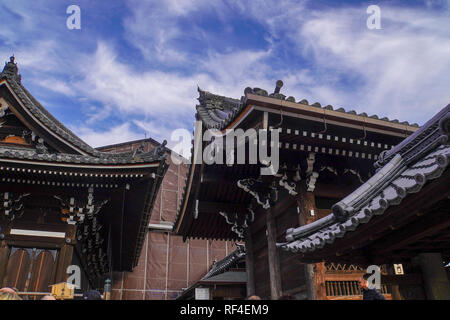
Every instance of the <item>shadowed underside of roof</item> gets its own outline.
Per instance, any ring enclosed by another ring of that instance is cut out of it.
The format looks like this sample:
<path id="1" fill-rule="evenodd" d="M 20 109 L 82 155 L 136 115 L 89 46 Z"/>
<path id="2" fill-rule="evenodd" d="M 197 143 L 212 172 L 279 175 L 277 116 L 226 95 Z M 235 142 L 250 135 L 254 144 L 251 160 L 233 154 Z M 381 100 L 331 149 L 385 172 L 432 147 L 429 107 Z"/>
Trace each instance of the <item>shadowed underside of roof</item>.
<path id="1" fill-rule="evenodd" d="M 377 164 L 379 168 L 376 174 L 352 193 L 332 207 L 333 213 L 313 223 L 296 228 L 286 230 L 286 243 L 279 243 L 278 246 L 287 251 L 306 253 L 321 249 L 332 243 L 338 238 L 344 237 L 347 232 L 356 230 L 359 225 L 369 223 L 372 218 L 382 215 L 389 207 L 400 204 L 407 195 L 413 193 L 418 193 L 427 182 L 439 178 L 448 167 L 450 162 L 450 103 L 417 131 L 391 150 L 381 155 Z"/>
<path id="2" fill-rule="evenodd" d="M 210 129 L 225 130 L 245 118 L 253 104 L 258 107 L 271 105 L 274 107 L 273 112 L 277 114 L 281 113 L 280 103 L 285 108 L 288 104 L 291 109 L 300 109 L 304 113 L 313 114 L 316 120 L 324 121 L 326 112 L 328 117 L 332 118 L 334 122 L 340 124 L 349 123 L 353 120 L 352 125 L 358 125 L 366 131 L 369 121 L 374 128 L 384 128 L 388 134 L 397 134 L 402 131 L 402 137 L 417 130 L 418 125 L 396 120 L 391 120 L 385 117 L 381 118 L 376 115 L 369 116 L 365 113 L 358 114 L 354 111 L 347 111 L 341 107 L 336 109 L 330 105 L 323 107 L 317 102 L 311 105 L 304 99 L 296 103 L 295 97 L 287 97 L 279 92 L 283 85 L 282 81 L 277 81 L 277 86 L 271 95 L 265 90 L 258 88 L 246 88 L 241 99 L 235 99 L 211 93 L 198 88 L 199 95 L 197 109 L 196 119 L 201 122 L 206 129 Z M 190 193 L 194 191 L 189 187 L 195 183 L 193 182 L 201 171 L 199 165 L 191 164 L 186 177 L 187 183 L 183 191 L 182 200 L 174 225 L 174 231 L 179 232 L 185 216 L 185 211 L 189 204 Z M 195 154 L 191 148 L 191 158 Z M 258 97 L 265 101 L 256 101 Z M 307 115 L 306 119 L 312 118 Z"/>

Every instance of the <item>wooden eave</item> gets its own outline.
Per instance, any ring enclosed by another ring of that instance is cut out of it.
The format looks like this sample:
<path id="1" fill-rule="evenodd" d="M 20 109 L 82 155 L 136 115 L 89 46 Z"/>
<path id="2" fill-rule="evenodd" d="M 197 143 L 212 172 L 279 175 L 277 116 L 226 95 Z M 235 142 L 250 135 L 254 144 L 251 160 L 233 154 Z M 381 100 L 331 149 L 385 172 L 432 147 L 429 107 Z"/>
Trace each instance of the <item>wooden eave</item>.
<path id="1" fill-rule="evenodd" d="M 250 105 L 266 108 L 278 111 L 278 115 L 282 111 L 289 112 L 299 117 L 316 121 L 323 122 L 325 118 L 327 123 L 358 128 L 365 128 L 369 131 L 380 132 L 380 130 L 387 133 L 389 132 L 393 135 L 397 135 L 404 136 L 415 132 L 418 128 L 409 125 L 376 119 L 368 117 L 341 112 L 297 103 L 284 100 L 280 100 L 268 97 L 247 93 L 247 104 Z"/>

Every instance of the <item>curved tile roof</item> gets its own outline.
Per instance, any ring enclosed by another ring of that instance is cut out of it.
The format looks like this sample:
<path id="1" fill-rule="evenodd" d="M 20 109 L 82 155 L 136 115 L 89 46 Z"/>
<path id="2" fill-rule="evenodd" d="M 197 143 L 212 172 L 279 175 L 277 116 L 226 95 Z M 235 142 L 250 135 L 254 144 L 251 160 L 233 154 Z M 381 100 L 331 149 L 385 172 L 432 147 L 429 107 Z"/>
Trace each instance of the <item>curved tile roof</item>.
<path id="1" fill-rule="evenodd" d="M 295 228 L 287 229 L 286 234 L 286 242 L 276 244 L 286 251 L 307 253 L 320 249 L 340 238 L 344 237 L 347 232 L 355 230 L 361 224 L 368 223 L 374 216 L 381 215 L 391 206 L 399 204 L 408 194 L 420 191 L 427 181 L 439 178 L 448 167 L 450 163 L 450 103 L 415 133 L 407 138 L 396 147 L 384 155 L 378 165 L 384 164 L 374 176 L 352 193 L 332 207 L 333 213 L 310 224 Z"/>
<path id="2" fill-rule="evenodd" d="M 201 119 L 208 129 L 222 129 L 224 128 L 235 119 L 242 109 L 244 105 L 241 100 L 239 100 L 222 96 L 216 95 L 198 88 L 199 96 L 198 101 L 199 99 L 200 104 L 196 106 L 197 112 Z"/>
<path id="3" fill-rule="evenodd" d="M 212 277 L 224 272 L 228 270 L 236 264 L 244 259 L 246 254 L 245 249 L 243 245 L 238 245 L 237 249 L 223 259 L 219 261 L 214 263 L 213 267 L 211 269 L 201 280 L 205 280 Z"/>
<path id="4" fill-rule="evenodd" d="M 305 105 L 328 110 L 334 110 L 338 112 L 381 120 L 393 123 L 406 125 L 415 127 L 419 127 L 417 123 L 410 124 L 409 122 L 405 121 L 401 122 L 397 119 L 391 120 L 386 117 L 380 117 L 377 115 L 368 116 L 365 112 L 359 114 L 353 110 L 347 111 L 342 107 L 335 109 L 331 104 L 324 107 L 318 102 L 311 104 L 305 98 L 297 102 L 294 96 L 287 97 L 283 94 L 279 93 L 279 91 L 283 85 L 282 81 L 279 80 L 274 93 L 269 94 L 265 89 L 245 87 L 244 94 L 240 100 L 218 95 L 216 95 L 198 88 L 199 94 L 199 99 L 200 104 L 196 106 L 197 112 L 201 119 L 208 129 L 211 128 L 222 130 L 235 119 L 246 105 L 248 94 L 253 94 L 278 100 L 283 100 L 299 104 L 300 105 Z"/>
<path id="5" fill-rule="evenodd" d="M 88 154 L 87 156 L 71 154 L 39 154 L 35 152 L 23 149 L 14 149 L 0 148 L 0 154 L 5 157 L 12 158 L 49 161 L 83 163 L 99 163 L 118 164 L 152 161 L 162 161 L 165 159 L 164 142 L 162 148 L 158 147 L 153 151 L 146 153 L 136 154 L 132 152 L 118 153 L 109 153 L 96 150 L 83 141 L 55 118 L 37 101 L 21 83 L 21 77 L 18 73 L 18 68 L 13 56 L 11 57 L 0 74 L 0 81 L 6 79 L 8 84 L 25 107 L 32 114 L 47 128 L 84 152 Z"/>
<path id="6" fill-rule="evenodd" d="M 134 164 L 154 162 L 162 161 L 159 154 L 154 152 L 144 153 L 133 155 L 132 152 L 123 153 L 120 157 L 96 157 L 88 155 L 78 155 L 63 153 L 40 153 L 33 149 L 28 149 L 16 147 L 4 146 L 0 146 L 0 157 L 5 158 L 12 159 L 53 162 L 62 163 L 89 164 Z"/>

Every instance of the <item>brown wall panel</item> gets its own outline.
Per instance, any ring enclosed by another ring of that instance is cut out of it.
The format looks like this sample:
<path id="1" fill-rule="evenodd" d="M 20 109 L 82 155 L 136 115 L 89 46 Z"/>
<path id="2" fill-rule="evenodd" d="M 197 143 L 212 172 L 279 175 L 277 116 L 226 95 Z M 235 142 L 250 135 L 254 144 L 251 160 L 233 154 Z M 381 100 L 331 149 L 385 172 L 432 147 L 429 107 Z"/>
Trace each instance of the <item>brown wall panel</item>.
<path id="1" fill-rule="evenodd" d="M 208 266 L 210 267 L 213 265 L 214 261 L 219 261 L 224 257 L 226 256 L 227 249 L 223 244 L 223 242 L 210 240 L 209 243 L 209 252 L 208 257 L 209 255 L 209 261 Z"/>
<path id="2" fill-rule="evenodd" d="M 150 288 L 160 290 L 166 290 L 167 265 L 168 243 L 168 235 L 163 233 L 159 233 L 151 232 L 148 238 L 148 253 L 146 275 L 146 281 L 145 285 L 146 289 Z"/>
<path id="3" fill-rule="evenodd" d="M 162 208 L 162 189 L 160 188 L 155 199 L 155 200 L 150 218 L 150 223 L 158 224 L 161 220 Z"/>
<path id="4" fill-rule="evenodd" d="M 189 274 L 189 285 L 192 285 L 207 273 L 208 269 L 207 260 L 207 245 L 206 240 L 194 239 L 189 239 L 189 259 L 190 263 Z"/>
<path id="5" fill-rule="evenodd" d="M 178 194 L 177 191 L 168 190 L 163 188 L 162 193 L 162 209 L 161 220 L 164 221 L 174 221 L 176 216 L 178 207 L 177 206 L 177 198 Z"/>
<path id="6" fill-rule="evenodd" d="M 187 287 L 187 278 L 188 276 L 186 267 L 188 254 L 187 249 L 187 245 L 182 241 L 182 237 L 176 236 L 171 236 L 169 246 L 170 244 L 169 256 L 168 285 L 168 289 L 181 291 L 182 289 Z"/>
<path id="7" fill-rule="evenodd" d="M 35 260 L 32 270 L 32 275 L 28 292 L 29 291 L 40 292 L 49 292 L 49 285 L 53 284 L 54 274 L 55 260 L 51 252 L 47 251 L 42 251 Z"/>
<path id="8" fill-rule="evenodd" d="M 166 294 L 165 292 L 151 291 L 146 291 L 145 294 L 145 300 L 165 300 L 166 298 Z"/>
<path id="9" fill-rule="evenodd" d="M 138 291 L 130 290 L 123 290 L 122 295 L 122 299 L 125 300 L 144 300 L 144 291 L 142 290 Z"/>
<path id="10" fill-rule="evenodd" d="M 147 251 L 142 250 L 140 258 L 138 264 L 132 272 L 123 272 L 123 287 L 128 289 L 137 290 L 144 290 L 145 280 L 145 264 Z M 144 249 L 146 248 L 147 238 L 144 243 Z"/>
<path id="11" fill-rule="evenodd" d="M 21 291 L 25 289 L 26 280 L 26 276 L 29 270 L 31 262 L 31 256 L 23 249 L 19 249 L 12 253 L 8 261 L 5 278 L 3 282 L 3 286 L 8 287 L 14 287 Z"/>

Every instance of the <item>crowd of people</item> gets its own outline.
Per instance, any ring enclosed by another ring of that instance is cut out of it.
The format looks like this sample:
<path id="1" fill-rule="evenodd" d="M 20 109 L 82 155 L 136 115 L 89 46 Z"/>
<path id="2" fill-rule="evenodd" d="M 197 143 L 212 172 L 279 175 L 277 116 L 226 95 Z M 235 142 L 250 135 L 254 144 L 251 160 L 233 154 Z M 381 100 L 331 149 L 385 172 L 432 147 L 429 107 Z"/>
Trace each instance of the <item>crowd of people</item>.
<path id="1" fill-rule="evenodd" d="M 24 300 L 24 299 L 20 297 L 18 290 L 15 288 L 8 287 L 4 287 L 0 289 L 0 300 Z M 103 300 L 102 296 L 100 292 L 96 290 L 90 290 L 84 293 L 83 292 L 82 300 Z M 56 297 L 50 294 L 48 294 L 41 297 L 40 300 L 57 300 Z"/>
<path id="2" fill-rule="evenodd" d="M 363 300 L 385 300 L 384 296 L 375 288 L 370 288 L 368 281 L 369 276 L 370 275 L 366 274 L 361 277 L 359 284 L 363 296 Z M 19 293 L 17 289 L 9 287 L 4 287 L 0 289 L 0 300 L 23 300 L 19 295 Z M 85 300 L 102 300 L 103 298 L 100 292 L 96 290 L 89 290 L 83 294 L 82 299 Z M 39 300 L 56 300 L 55 296 L 51 295 L 45 295 Z M 258 295 L 253 295 L 249 297 L 248 296 L 247 300 L 262 300 Z M 292 300 L 292 297 L 288 296 L 282 296 L 279 300 Z"/>

